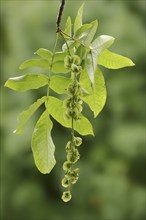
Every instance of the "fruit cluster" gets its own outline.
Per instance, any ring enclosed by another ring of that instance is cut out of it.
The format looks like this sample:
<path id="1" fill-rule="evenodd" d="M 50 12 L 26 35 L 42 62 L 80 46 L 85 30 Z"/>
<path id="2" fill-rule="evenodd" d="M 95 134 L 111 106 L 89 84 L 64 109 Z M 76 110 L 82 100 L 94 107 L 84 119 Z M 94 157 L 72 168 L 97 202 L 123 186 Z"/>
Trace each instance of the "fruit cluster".
<path id="1" fill-rule="evenodd" d="M 81 60 L 79 56 L 77 55 L 73 55 L 72 57 L 68 55 L 68 56 L 65 57 L 64 62 L 64 66 L 66 69 L 70 69 L 72 73 L 73 71 L 74 73 L 79 74 L 82 68 L 81 65 Z"/>
<path id="2" fill-rule="evenodd" d="M 82 139 L 79 137 L 74 137 L 72 141 L 68 141 L 67 145 L 66 146 L 67 157 L 67 161 L 65 161 L 63 165 L 63 169 L 65 172 L 65 176 L 62 180 L 62 186 L 69 189 L 67 191 L 63 192 L 62 199 L 64 202 L 68 202 L 71 198 L 71 193 L 70 191 L 71 185 L 76 183 L 79 177 L 79 168 L 72 169 L 72 165 L 76 163 L 80 157 L 80 156 L 79 152 L 77 148 L 82 144 Z"/>

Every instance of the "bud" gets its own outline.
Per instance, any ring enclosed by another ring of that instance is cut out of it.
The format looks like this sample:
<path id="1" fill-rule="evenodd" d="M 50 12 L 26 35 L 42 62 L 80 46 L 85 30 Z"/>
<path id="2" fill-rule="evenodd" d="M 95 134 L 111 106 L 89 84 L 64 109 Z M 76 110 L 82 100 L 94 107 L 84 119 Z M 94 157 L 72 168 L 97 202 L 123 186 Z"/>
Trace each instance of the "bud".
<path id="1" fill-rule="evenodd" d="M 66 202 L 70 201 L 72 197 L 70 191 L 65 191 L 67 192 L 63 192 L 63 193 L 62 197 L 61 197 L 64 202 Z"/>

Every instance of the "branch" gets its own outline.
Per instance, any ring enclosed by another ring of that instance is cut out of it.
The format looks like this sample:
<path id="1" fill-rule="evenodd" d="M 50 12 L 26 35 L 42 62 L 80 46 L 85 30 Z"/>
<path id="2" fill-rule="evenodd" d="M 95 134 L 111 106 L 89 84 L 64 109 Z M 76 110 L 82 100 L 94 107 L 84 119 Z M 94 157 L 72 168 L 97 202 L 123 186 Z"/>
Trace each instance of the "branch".
<path id="1" fill-rule="evenodd" d="M 63 11 L 65 3 L 65 0 L 61 0 L 60 6 L 59 7 L 59 11 L 56 22 L 56 32 L 59 32 L 60 28 L 60 24 Z"/>

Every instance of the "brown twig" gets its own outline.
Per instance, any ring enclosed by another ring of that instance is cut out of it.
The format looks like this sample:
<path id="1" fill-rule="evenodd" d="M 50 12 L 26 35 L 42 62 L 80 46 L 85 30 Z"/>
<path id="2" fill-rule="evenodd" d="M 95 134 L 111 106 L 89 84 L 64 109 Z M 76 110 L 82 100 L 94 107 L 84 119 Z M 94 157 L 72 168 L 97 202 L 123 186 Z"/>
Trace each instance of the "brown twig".
<path id="1" fill-rule="evenodd" d="M 60 31 L 60 27 L 61 19 L 64 7 L 65 3 L 65 0 L 61 0 L 60 6 L 59 7 L 59 11 L 56 22 L 56 32 L 59 32 Z"/>

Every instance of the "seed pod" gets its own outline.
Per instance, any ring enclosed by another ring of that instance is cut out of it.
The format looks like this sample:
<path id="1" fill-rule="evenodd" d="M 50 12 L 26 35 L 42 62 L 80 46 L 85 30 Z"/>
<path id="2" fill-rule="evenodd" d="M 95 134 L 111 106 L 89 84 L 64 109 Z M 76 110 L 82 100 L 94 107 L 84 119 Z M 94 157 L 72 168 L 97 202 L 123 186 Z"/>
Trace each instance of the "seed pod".
<path id="1" fill-rule="evenodd" d="M 69 108 L 70 106 L 70 99 L 65 99 L 63 102 L 63 107 L 65 108 Z"/>
<path id="2" fill-rule="evenodd" d="M 76 163 L 80 157 L 80 155 L 77 149 L 75 149 L 72 153 L 68 153 L 67 156 L 67 160 L 71 163 Z"/>
<path id="3" fill-rule="evenodd" d="M 72 57 L 70 56 L 66 56 L 64 59 L 64 67 L 67 69 L 71 68 L 72 61 Z"/>
<path id="4" fill-rule="evenodd" d="M 65 191 L 67 192 L 63 192 L 63 193 L 62 197 L 61 197 L 64 202 L 66 202 L 70 201 L 72 197 L 70 191 Z"/>
<path id="5" fill-rule="evenodd" d="M 83 100 L 80 98 L 79 97 L 77 101 L 78 103 L 79 104 L 83 104 Z"/>
<path id="6" fill-rule="evenodd" d="M 72 148 L 72 146 L 70 145 L 72 145 L 71 141 L 68 141 L 65 149 L 66 149 L 66 152 L 70 152 Z"/>
<path id="7" fill-rule="evenodd" d="M 71 180 L 71 184 L 75 184 L 77 182 L 78 178 L 72 177 Z"/>
<path id="8" fill-rule="evenodd" d="M 81 64 L 81 60 L 79 56 L 78 55 L 74 55 L 73 58 L 73 63 L 77 65 L 80 65 Z"/>
<path id="9" fill-rule="evenodd" d="M 74 169 L 71 173 L 71 183 L 74 184 L 76 183 L 79 177 L 79 168 Z"/>
<path id="10" fill-rule="evenodd" d="M 79 113 L 81 113 L 83 109 L 83 107 L 79 104 L 77 102 L 76 107 L 77 108 Z"/>
<path id="11" fill-rule="evenodd" d="M 78 137 L 75 137 L 75 146 L 80 146 L 82 143 L 82 138 Z"/>
<path id="12" fill-rule="evenodd" d="M 67 171 L 68 170 L 69 170 L 72 164 L 71 161 L 65 161 L 63 165 L 63 170 Z"/>
<path id="13" fill-rule="evenodd" d="M 72 62 L 71 69 L 74 73 L 78 73 L 79 71 L 79 67 L 73 63 Z"/>
<path id="14" fill-rule="evenodd" d="M 65 121 L 66 120 L 69 120 L 71 117 L 70 113 L 69 115 L 68 112 L 69 111 L 65 111 L 63 116 L 64 116 Z"/>
<path id="15" fill-rule="evenodd" d="M 66 177 L 65 176 L 62 180 L 62 186 L 66 188 L 67 187 L 69 186 L 69 179 Z"/>

